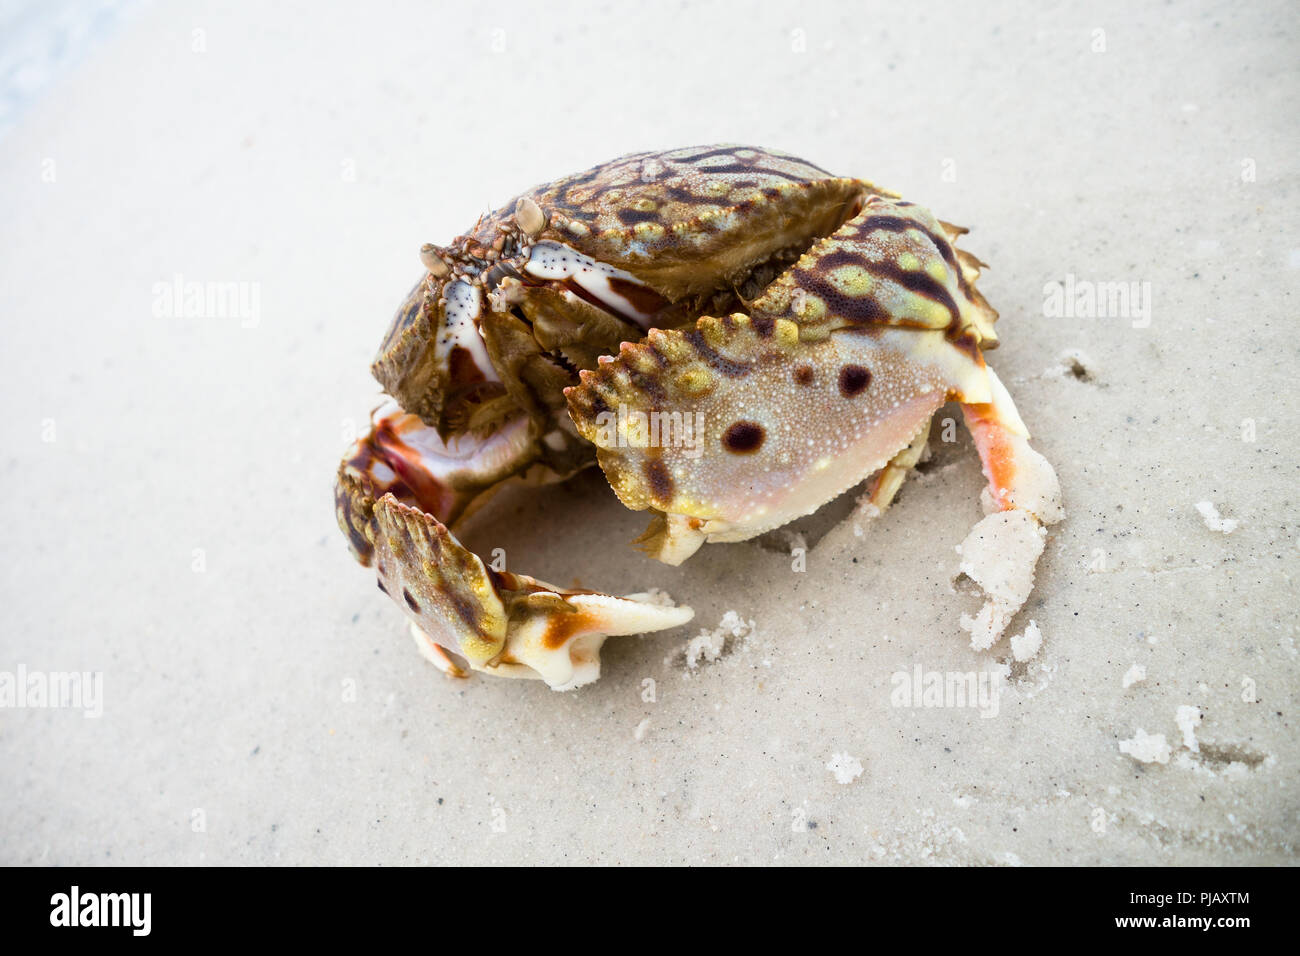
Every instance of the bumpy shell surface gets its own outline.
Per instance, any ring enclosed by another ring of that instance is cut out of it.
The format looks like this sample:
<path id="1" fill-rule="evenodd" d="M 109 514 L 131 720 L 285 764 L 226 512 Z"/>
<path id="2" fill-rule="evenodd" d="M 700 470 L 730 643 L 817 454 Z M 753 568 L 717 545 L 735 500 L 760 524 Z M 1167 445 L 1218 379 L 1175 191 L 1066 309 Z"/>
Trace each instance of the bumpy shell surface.
<path id="1" fill-rule="evenodd" d="M 466 430 L 487 431 L 521 410 L 539 417 L 563 408 L 562 389 L 576 381 L 576 370 L 594 367 L 598 356 L 616 350 L 619 342 L 641 338 L 647 328 L 681 326 L 706 313 L 725 314 L 752 298 L 817 237 L 830 234 L 881 190 L 862 180 L 835 176 L 799 158 L 752 147 L 723 145 L 634 154 L 528 191 L 481 220 L 472 231 L 444 247 L 426 249 L 433 269 L 402 302 L 371 370 L 402 407 L 447 435 Z M 461 327 L 469 321 L 481 335 L 484 348 Z M 448 346 L 453 338 L 467 347 Z"/>
<path id="2" fill-rule="evenodd" d="M 992 394 L 980 347 L 993 339 L 994 312 L 974 288 L 975 268 L 928 210 L 913 204 L 872 196 L 859 215 L 816 243 L 751 303 L 750 314 L 701 318 L 692 329 L 652 330 L 643 343 L 624 345 L 618 357 L 581 376 L 582 385 L 567 391 L 570 410 L 581 435 L 598 446 L 599 463 L 623 504 L 666 516 L 668 532 L 694 530 L 711 541 L 744 540 L 809 512 L 884 466 L 919 434 L 935 411 L 950 397 L 966 402 L 988 402 Z M 675 564 L 684 554 L 659 548 L 663 521 L 653 523 L 646 541 Z M 644 435 L 646 423 L 653 423 L 658 434 Z"/>

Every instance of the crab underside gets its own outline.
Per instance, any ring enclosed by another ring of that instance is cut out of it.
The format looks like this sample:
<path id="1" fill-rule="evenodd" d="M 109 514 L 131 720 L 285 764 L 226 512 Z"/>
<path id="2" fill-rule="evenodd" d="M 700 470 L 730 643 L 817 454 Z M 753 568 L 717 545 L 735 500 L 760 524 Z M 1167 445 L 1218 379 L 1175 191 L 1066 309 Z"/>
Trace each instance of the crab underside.
<path id="1" fill-rule="evenodd" d="M 989 481 L 982 495 L 986 515 L 962 543 L 960 570 L 986 592 L 982 610 L 960 620 L 977 649 L 993 646 L 1028 596 L 1048 525 L 1064 516 L 1051 464 L 1029 446 L 1027 429 L 982 352 L 996 346 L 995 313 L 975 287 L 982 263 L 954 243 L 964 231 L 866 181 L 837 177 L 792 156 L 749 147 L 711 146 L 624 157 L 525 193 L 446 246 L 421 249 L 426 274 L 401 305 L 372 368 L 391 398 L 375 411 L 370 432 L 349 450 L 339 469 L 335 495 L 339 522 L 358 561 L 377 570 L 379 585 L 409 617 L 419 650 L 449 674 L 464 674 L 454 654 L 471 668 L 503 676 L 540 678 L 556 690 L 574 688 L 599 677 L 599 650 L 606 637 L 671 628 L 689 621 L 693 612 L 637 594 L 622 597 L 565 588 L 487 566 L 450 531 L 506 483 L 553 483 L 597 462 L 623 504 L 652 516 L 638 546 L 658 560 L 677 565 L 705 543 L 743 541 L 809 513 L 874 474 L 854 518 L 860 522 L 880 515 L 925 450 L 932 415 L 948 401 L 959 401 Z"/>

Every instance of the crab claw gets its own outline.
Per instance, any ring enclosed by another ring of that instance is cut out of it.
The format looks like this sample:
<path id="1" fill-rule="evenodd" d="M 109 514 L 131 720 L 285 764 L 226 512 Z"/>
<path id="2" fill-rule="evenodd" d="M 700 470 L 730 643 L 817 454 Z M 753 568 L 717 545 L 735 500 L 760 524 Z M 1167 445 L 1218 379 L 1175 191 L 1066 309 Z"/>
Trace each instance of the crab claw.
<path id="1" fill-rule="evenodd" d="M 616 360 L 599 368 L 568 394 L 570 413 L 581 435 L 598 446 L 598 461 L 619 498 L 632 509 L 653 509 L 652 523 L 638 543 L 652 556 L 669 564 L 679 564 L 705 542 L 743 541 L 813 511 L 885 465 L 912 442 L 946 398 L 944 370 L 921 364 L 900 347 L 927 333 L 909 330 L 874 337 L 842 329 L 815 341 L 803 340 L 796 322 L 782 318 L 768 321 L 739 315 L 701 319 L 694 330 L 652 331 L 645 343 L 624 349 Z"/>
<path id="2" fill-rule="evenodd" d="M 1062 517 L 1059 486 L 1051 466 L 1028 445 L 1026 429 L 1004 387 L 984 362 L 981 347 L 993 345 L 996 314 L 974 287 L 981 263 L 951 244 L 962 230 L 942 224 L 920 206 L 872 196 L 860 214 L 814 245 L 751 304 L 752 314 L 700 318 L 693 329 L 652 330 L 643 344 L 627 344 L 566 392 L 571 417 L 582 436 L 597 445 L 599 463 L 622 502 L 635 510 L 652 509 L 652 523 L 638 543 L 659 560 L 677 565 L 705 542 L 742 541 L 814 510 L 874 472 L 878 475 L 860 510 L 863 517 L 881 513 L 924 452 L 931 417 L 949 398 L 961 401 L 989 478 L 985 507 L 994 512 L 974 529 L 963 548 L 963 571 L 984 588 L 990 599 L 977 617 L 962 620 L 976 647 L 990 647 L 1028 597 L 1044 536 L 1041 526 Z"/>
<path id="3" fill-rule="evenodd" d="M 527 420 L 518 417 L 484 439 L 464 436 L 445 443 L 434 429 L 424 425 L 416 416 L 406 414 L 391 400 L 374 410 L 370 430 L 353 444 L 340 464 L 335 489 L 336 516 L 357 561 L 367 566 L 371 563 L 373 548 L 368 530 L 375 501 L 388 492 L 451 525 L 478 507 L 503 481 L 528 475 L 536 483 L 561 480 L 579 466 L 556 462 L 549 468 L 538 462 L 538 444 Z"/>
<path id="4" fill-rule="evenodd" d="M 430 641 L 464 658 L 472 669 L 510 677 L 538 678 L 557 690 L 571 690 L 599 678 L 599 650 L 609 636 L 649 632 L 682 625 L 694 616 L 691 608 L 655 604 L 647 594 L 621 598 L 590 591 L 562 589 L 524 575 L 492 571 L 435 518 L 386 494 L 373 507 L 374 557 L 380 589 L 390 596 Z"/>
<path id="5" fill-rule="evenodd" d="M 473 510 L 504 482 L 545 483 L 565 478 L 589 462 L 586 446 L 571 448 L 563 432 L 537 438 L 528 419 L 517 418 L 482 440 L 467 435 L 445 443 L 436 432 L 390 402 L 376 410 L 370 432 L 355 444 L 341 464 L 335 491 L 337 517 L 360 564 L 377 567 L 380 587 L 412 619 L 420 652 L 446 674 L 464 676 L 447 651 L 461 655 L 472 668 L 506 676 L 540 678 L 556 689 L 569 689 L 595 680 L 599 673 L 599 648 L 608 636 L 648 632 L 682 624 L 694 615 L 690 608 L 663 606 L 645 594 L 619 598 L 590 591 L 561 589 L 526 576 L 487 569 L 476 555 L 464 548 L 447 527 Z"/>
<path id="6" fill-rule="evenodd" d="M 958 549 L 962 557 L 959 572 L 972 579 L 985 593 L 985 604 L 975 616 L 962 615 L 961 626 L 970 633 L 972 648 L 985 649 L 997 642 L 1032 590 L 1036 563 L 1043 550 L 1047 526 L 1064 518 L 1059 482 L 1051 464 L 1028 444 L 1028 432 L 1008 392 L 993 371 L 988 369 L 991 402 L 962 405 L 963 413 L 976 445 L 988 483 L 981 496 L 986 511 L 991 512 L 974 527 Z"/>

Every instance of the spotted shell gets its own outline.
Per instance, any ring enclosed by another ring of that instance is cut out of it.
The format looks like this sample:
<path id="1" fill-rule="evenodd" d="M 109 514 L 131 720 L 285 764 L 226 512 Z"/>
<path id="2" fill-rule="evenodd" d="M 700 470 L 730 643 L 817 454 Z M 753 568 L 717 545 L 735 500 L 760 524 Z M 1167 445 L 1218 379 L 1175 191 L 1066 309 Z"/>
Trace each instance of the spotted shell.
<path id="1" fill-rule="evenodd" d="M 871 196 L 858 216 L 815 243 L 752 303 L 748 314 L 701 318 L 692 329 L 652 330 L 643 342 L 623 346 L 618 357 L 580 375 L 582 385 L 567 391 L 570 411 L 581 436 L 597 446 L 599 462 L 614 491 L 627 507 L 689 522 L 711 541 L 742 541 L 807 513 L 890 462 L 950 397 L 966 403 L 988 403 L 993 396 L 981 349 L 994 339 L 995 313 L 974 288 L 974 259 L 968 265 L 928 209 L 905 202 Z M 646 540 L 660 547 L 659 525 L 653 525 Z M 643 411 L 639 419 L 624 414 L 624 408 Z M 644 436 L 646 421 L 660 433 Z"/>
<path id="2" fill-rule="evenodd" d="M 828 235 L 859 211 L 870 195 L 891 195 L 863 180 L 835 176 L 797 157 L 753 147 L 722 145 L 633 154 L 532 189 L 487 216 L 446 247 L 425 247 L 425 259 L 431 269 L 399 307 L 371 370 L 402 407 L 448 436 L 469 430 L 485 434 L 521 411 L 539 419 L 563 410 L 563 388 L 576 383 L 576 373 L 652 328 L 684 325 L 704 314 L 724 314 L 743 307 L 819 236 Z"/>

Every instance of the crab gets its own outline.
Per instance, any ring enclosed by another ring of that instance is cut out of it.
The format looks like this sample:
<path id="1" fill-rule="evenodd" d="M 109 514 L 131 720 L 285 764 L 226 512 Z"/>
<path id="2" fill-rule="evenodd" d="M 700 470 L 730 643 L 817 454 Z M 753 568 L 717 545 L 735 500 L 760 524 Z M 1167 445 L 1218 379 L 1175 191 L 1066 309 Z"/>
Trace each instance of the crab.
<path id="1" fill-rule="evenodd" d="M 424 274 L 399 308 L 371 369 L 389 398 L 373 412 L 370 431 L 347 451 L 336 477 L 336 514 L 357 560 L 376 569 L 379 586 L 408 617 L 419 650 L 445 673 L 538 678 L 560 691 L 598 678 L 601 646 L 608 637 L 682 626 L 694 613 L 650 592 L 620 596 L 560 587 L 488 564 L 463 546 L 452 531 L 504 485 L 556 483 L 596 463 L 623 504 L 652 516 L 637 545 L 662 563 L 680 564 L 706 542 L 742 542 L 805 515 L 874 475 L 854 514 L 860 524 L 879 517 L 926 451 L 931 419 L 947 401 L 959 402 L 989 483 L 982 493 L 985 515 L 960 546 L 962 571 L 985 591 L 983 608 L 959 620 L 977 649 L 993 646 L 1029 595 L 1048 525 L 1063 517 L 1059 483 L 983 353 L 997 345 L 994 311 L 975 287 L 983 263 L 955 243 L 965 231 L 865 180 L 836 176 L 791 155 L 754 147 L 717 145 L 629 155 L 526 192 L 447 245 L 420 249 Z"/>

